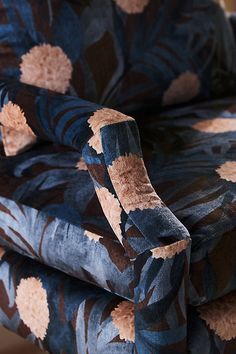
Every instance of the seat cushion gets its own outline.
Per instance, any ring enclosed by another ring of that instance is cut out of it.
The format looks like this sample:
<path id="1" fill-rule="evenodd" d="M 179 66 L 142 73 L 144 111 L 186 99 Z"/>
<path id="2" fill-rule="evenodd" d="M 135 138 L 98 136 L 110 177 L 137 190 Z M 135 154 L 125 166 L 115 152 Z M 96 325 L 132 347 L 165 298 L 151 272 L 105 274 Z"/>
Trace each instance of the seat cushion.
<path id="1" fill-rule="evenodd" d="M 158 124 L 155 116 L 146 119 L 147 123 L 145 127 L 140 128 L 144 140 L 146 163 L 151 181 L 158 194 L 171 210 L 186 227 L 190 233 L 192 240 L 189 299 L 190 303 L 195 305 L 221 296 L 231 290 L 236 289 L 236 103 L 236 97 L 222 100 L 207 102 L 197 105 L 164 112 L 159 116 Z"/>
<path id="2" fill-rule="evenodd" d="M 0 179 L 0 244 L 9 246 L 16 251 L 27 255 L 76 277 L 128 298 L 133 299 L 133 274 L 132 263 L 126 254 L 123 247 L 115 235 L 103 213 L 96 195 L 93 183 L 87 171 L 86 166 L 79 153 L 69 148 L 41 142 L 29 151 L 14 157 L 0 157 L 1 172 Z"/>

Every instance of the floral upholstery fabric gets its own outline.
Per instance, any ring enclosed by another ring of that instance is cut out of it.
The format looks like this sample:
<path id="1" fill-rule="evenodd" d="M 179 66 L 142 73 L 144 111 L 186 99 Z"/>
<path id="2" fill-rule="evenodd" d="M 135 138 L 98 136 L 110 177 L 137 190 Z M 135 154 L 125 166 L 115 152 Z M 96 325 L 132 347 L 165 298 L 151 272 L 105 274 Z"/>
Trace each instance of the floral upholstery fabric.
<path id="1" fill-rule="evenodd" d="M 147 123 L 141 128 L 143 144 L 144 158 L 152 184 L 162 199 L 189 230 L 192 241 L 190 276 L 191 283 L 188 302 L 196 305 L 219 297 L 236 288 L 235 275 L 235 264 L 236 260 L 234 243 L 235 221 L 234 215 L 235 183 L 234 171 L 235 161 L 234 153 L 236 120 L 234 107 L 236 98 L 231 98 L 165 112 L 158 117 L 158 124 L 155 116 L 146 117 Z M 0 198 L 2 207 L 0 216 L 1 226 L 1 243 L 79 278 L 132 300 L 133 296 L 133 264 L 115 235 L 105 216 L 98 199 L 85 162 L 77 150 L 45 142 L 18 156 L 9 158 L 1 157 L 1 171 Z M 112 198 L 108 201 L 112 203 L 116 200 Z"/>
<path id="2" fill-rule="evenodd" d="M 6 327 L 51 353 L 63 353 L 72 354 L 76 353 L 101 354 L 135 354 L 136 350 L 133 340 L 134 334 L 134 311 L 132 303 L 109 293 L 39 264 L 16 253 L 0 249 L 0 321 Z M 235 333 L 236 297 L 235 292 L 199 308 L 188 306 L 188 353 L 195 354 L 201 352 L 205 354 L 218 353 L 224 354 L 233 353 L 236 349 L 236 340 L 231 338 Z M 167 346 L 167 352 L 172 353 L 182 352 L 182 344 L 178 343 L 173 346 Z M 35 321 L 34 310 L 38 315 Z M 166 351 L 161 350 L 157 353 L 165 353 Z"/>
<path id="3" fill-rule="evenodd" d="M 236 72 L 235 58 L 236 54 L 232 31 L 221 7 L 214 0 L 179 0 L 174 3 L 168 0 L 137 0 L 133 1 L 121 0 L 92 0 L 88 1 L 74 0 L 45 0 L 41 1 L 27 0 L 5 0 L 1 3 L 0 42 L 1 51 L 0 60 L 0 72 L 4 75 L 16 78 L 26 83 L 73 95 L 114 108 L 124 112 L 132 112 L 145 107 L 174 104 L 197 98 L 199 99 L 225 94 L 233 89 Z"/>
<path id="4" fill-rule="evenodd" d="M 81 159 L 80 154 L 74 150 L 60 146 L 45 143 L 44 146 L 37 147 L 17 157 L 7 158 L 1 158 L 1 166 L 0 203 L 1 243 L 9 246 L 20 253 L 26 254 L 76 277 L 95 284 L 110 291 L 117 293 L 124 297 L 132 299 L 133 295 L 133 278 L 132 263 L 111 228 L 105 217 L 96 195 L 93 185 L 85 164 Z M 6 188 L 7 183 L 11 188 Z"/>
<path id="5" fill-rule="evenodd" d="M 142 127 L 141 137 L 143 142 L 141 149 L 136 122 L 131 118 L 78 99 L 54 94 L 10 81 L 2 85 L 2 102 L 6 102 L 6 98 L 23 109 L 29 125 L 42 137 L 62 143 L 61 139 L 68 138 L 65 142 L 70 148 L 48 143 L 37 145 L 29 151 L 15 157 L 1 159 L 3 182 L 1 192 L 1 243 L 86 281 L 91 282 L 134 302 L 135 318 L 136 344 L 140 353 L 164 351 L 160 330 L 152 331 L 158 320 L 152 313 L 159 313 L 161 320 L 169 324 L 170 340 L 181 342 L 182 352 L 186 350 L 188 334 L 180 316 L 178 328 L 171 319 L 177 299 L 189 297 L 188 302 L 196 305 L 217 298 L 235 289 L 233 240 L 234 224 L 234 173 L 226 167 L 229 162 L 234 166 L 234 127 L 235 123 L 234 98 L 208 102 L 200 105 L 172 110 L 159 115 L 158 124 L 155 116 L 150 116 Z M 77 112 L 77 131 L 62 136 L 51 122 L 57 118 L 59 126 L 70 128 L 73 115 L 66 114 L 73 109 Z M 162 200 L 156 194 L 149 184 L 142 160 L 142 150 L 150 178 Z M 190 241 L 187 231 L 174 215 L 190 230 L 192 245 L 190 271 L 188 270 Z M 198 209 L 204 211 L 204 203 L 197 204 L 198 199 L 208 202 L 201 225 Z M 224 265 L 229 273 L 219 271 L 220 264 Z M 166 278 L 171 280 L 171 288 L 167 287 Z M 36 103 L 40 109 L 30 111 Z M 83 118 L 85 106 L 88 116 Z M 159 297 L 160 288 L 165 296 Z M 45 116 L 44 111 L 50 112 L 50 116 Z M 59 96 L 61 105 L 59 112 L 58 100 Z M 216 225 L 212 224 L 216 213 Z M 187 315 L 187 303 L 183 316 Z M 25 104 L 21 97 L 28 98 Z M 222 196 L 222 187 L 227 197 Z M 184 175 L 187 182 L 183 186 Z M 7 180 L 11 188 L 6 188 Z M 197 191 L 197 197 L 191 196 Z M 112 214 L 108 211 L 112 205 Z M 78 114 L 83 109 L 79 120 Z M 196 171 L 191 167 L 196 164 Z M 137 187 L 142 193 L 137 194 Z M 170 209 L 164 206 L 165 201 Z"/>
<path id="6" fill-rule="evenodd" d="M 12 252 L 0 251 L 0 294 L 1 298 L 0 311 L 0 322 L 6 327 L 33 342 L 48 352 L 58 354 L 63 352 L 68 354 L 81 353 L 99 353 L 116 354 L 121 353 L 128 354 L 135 353 L 133 339 L 134 335 L 133 304 L 123 299 L 65 275 L 52 269 L 41 265 Z"/>
<path id="7" fill-rule="evenodd" d="M 234 345 L 234 321 L 228 322 L 229 313 L 234 313 L 234 296 L 230 292 L 236 289 L 234 269 L 235 258 L 231 250 L 234 227 L 234 134 L 235 129 L 234 100 L 212 101 L 202 105 L 160 112 L 160 107 L 232 92 L 235 86 L 235 44 L 232 30 L 221 6 L 215 1 L 153 1 L 144 0 L 68 1 L 5 1 L 1 3 L 0 45 L 3 50 L 0 59 L 0 119 L 3 145 L 0 161 L 0 244 L 17 252 L 0 251 L 3 262 L 3 294 L 9 293 L 7 286 L 12 288 L 12 297 L 6 296 L 0 305 L 3 309 L 2 322 L 12 329 L 24 327 L 23 332 L 52 353 L 76 353 L 80 354 L 113 353 L 157 354 L 194 352 L 189 326 L 197 327 L 208 340 L 208 351 L 227 350 Z M 229 255 L 226 279 L 218 269 L 223 259 L 221 248 Z M 9 302 L 15 306 L 14 321 L 5 316 Z M 196 162 L 197 166 L 188 181 L 184 174 Z M 227 325 L 224 330 L 215 319 L 218 313 Z M 40 322 L 35 317 L 37 298 L 40 311 Z M 56 268 L 81 280 L 77 280 L 51 268 Z M 14 280 L 14 286 L 6 284 L 6 278 Z M 40 265 L 28 257 L 50 266 Z M 184 178 L 188 188 L 182 189 Z M 200 305 L 195 311 L 191 305 Z M 58 327 L 61 335 L 58 343 Z M 78 327 L 85 329 L 79 334 Z M 25 302 L 26 292 L 29 302 Z"/>
<path id="8" fill-rule="evenodd" d="M 159 115 L 157 125 L 155 116 L 150 117 L 145 129 L 143 128 L 143 138 L 146 142 L 146 164 L 150 178 L 155 189 L 171 210 L 186 227 L 190 233 L 192 241 L 189 296 L 190 302 L 195 305 L 214 299 L 236 288 L 236 273 L 235 236 L 236 224 L 235 213 L 236 191 L 236 122 L 235 97 L 207 102 L 193 106 L 168 111 Z"/>
<path id="9" fill-rule="evenodd" d="M 137 126 L 135 120 L 116 111 L 100 107 L 94 104 L 75 98 L 52 93 L 13 81 L 2 82 L 1 99 L 3 103 L 21 107 L 24 113 L 24 119 L 18 121 L 18 125 L 27 124 L 40 137 L 73 147 L 82 152 L 83 157 L 90 174 L 94 187 L 105 216 L 130 261 L 132 261 L 131 274 L 131 288 L 135 309 L 135 343 L 140 353 L 151 353 L 160 349 L 166 345 L 173 345 L 172 341 L 180 342 L 184 352 L 186 345 L 186 305 L 182 308 L 180 312 L 176 310 L 176 304 L 185 304 L 190 247 L 190 240 L 188 231 L 160 199 L 153 189 L 144 166 Z M 168 327 L 169 336 L 168 343 L 162 341 L 163 324 Z M 129 184 L 118 184 L 128 173 Z M 122 186 L 130 190 L 129 198 L 126 198 L 126 190 Z M 135 162 L 137 169 L 128 169 L 128 165 L 133 166 Z M 159 322 L 160 330 L 152 330 Z M 153 316 L 154 311 L 159 313 L 159 319 Z M 170 282 L 168 286 L 164 278 L 168 277 Z M 172 311 L 176 314 L 175 319 L 170 316 Z M 48 222 L 44 220 L 46 232 Z M 175 268 L 175 273 L 175 277 L 171 276 Z M 138 172 L 139 179 L 134 178 Z M 95 237 L 104 236 L 97 233 Z M 155 234 L 158 227 L 158 238 Z M 93 233 L 93 228 L 87 230 Z M 57 125 L 52 124 L 56 119 Z M 16 233 L 20 231 L 18 225 Z M 100 272 L 96 272 L 98 278 Z M 159 296 L 160 288 L 162 296 Z M 60 129 L 64 131 L 63 136 Z"/>

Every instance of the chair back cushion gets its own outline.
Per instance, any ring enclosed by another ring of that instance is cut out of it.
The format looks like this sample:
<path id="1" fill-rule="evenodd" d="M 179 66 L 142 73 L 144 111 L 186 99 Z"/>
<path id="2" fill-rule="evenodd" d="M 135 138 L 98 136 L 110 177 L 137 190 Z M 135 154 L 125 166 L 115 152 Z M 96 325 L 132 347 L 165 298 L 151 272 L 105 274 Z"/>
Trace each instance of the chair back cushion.
<path id="1" fill-rule="evenodd" d="M 231 27 L 221 4 L 213 0 L 41 0 L 8 0 L 0 3 L 0 74 L 7 76 L 12 76 L 25 83 L 80 97 L 129 114 L 150 110 L 157 110 L 161 107 L 180 104 L 194 100 L 200 100 L 229 93 L 235 88 L 236 56 L 235 43 Z"/>

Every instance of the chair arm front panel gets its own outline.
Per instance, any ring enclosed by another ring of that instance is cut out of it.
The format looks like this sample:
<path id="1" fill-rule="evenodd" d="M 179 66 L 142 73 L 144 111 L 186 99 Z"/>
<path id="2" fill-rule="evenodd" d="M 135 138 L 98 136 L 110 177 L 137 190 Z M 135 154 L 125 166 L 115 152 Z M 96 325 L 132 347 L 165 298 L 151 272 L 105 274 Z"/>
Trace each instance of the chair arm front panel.
<path id="1" fill-rule="evenodd" d="M 129 119 L 115 123 L 103 125 L 100 132 L 96 132 L 82 152 L 93 180 L 102 207 L 120 241 L 124 246 L 127 253 L 133 262 L 134 278 L 134 292 L 136 347 L 139 354 L 165 353 L 178 350 L 179 353 L 185 353 L 186 349 L 187 319 L 186 308 L 190 253 L 191 241 L 187 230 L 164 204 L 156 194 L 149 180 L 143 161 L 138 129 L 135 121 Z M 97 152 L 93 140 L 101 140 Z"/>

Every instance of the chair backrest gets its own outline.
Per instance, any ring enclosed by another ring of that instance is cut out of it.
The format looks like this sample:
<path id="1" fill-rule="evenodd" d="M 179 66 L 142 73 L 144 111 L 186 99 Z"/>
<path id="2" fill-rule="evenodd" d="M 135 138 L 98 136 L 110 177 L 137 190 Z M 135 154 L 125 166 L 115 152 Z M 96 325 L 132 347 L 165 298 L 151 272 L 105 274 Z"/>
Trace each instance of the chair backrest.
<path id="1" fill-rule="evenodd" d="M 220 4 L 213 0 L 62 0 L 9 0 L 0 2 L 0 71 L 3 75 L 16 77 L 24 82 L 81 97 L 130 114 L 141 109 L 171 105 L 193 100 L 198 100 L 230 93 L 235 86 L 236 68 L 236 51 L 231 27 Z M 45 43 L 49 46 L 41 46 Z"/>

